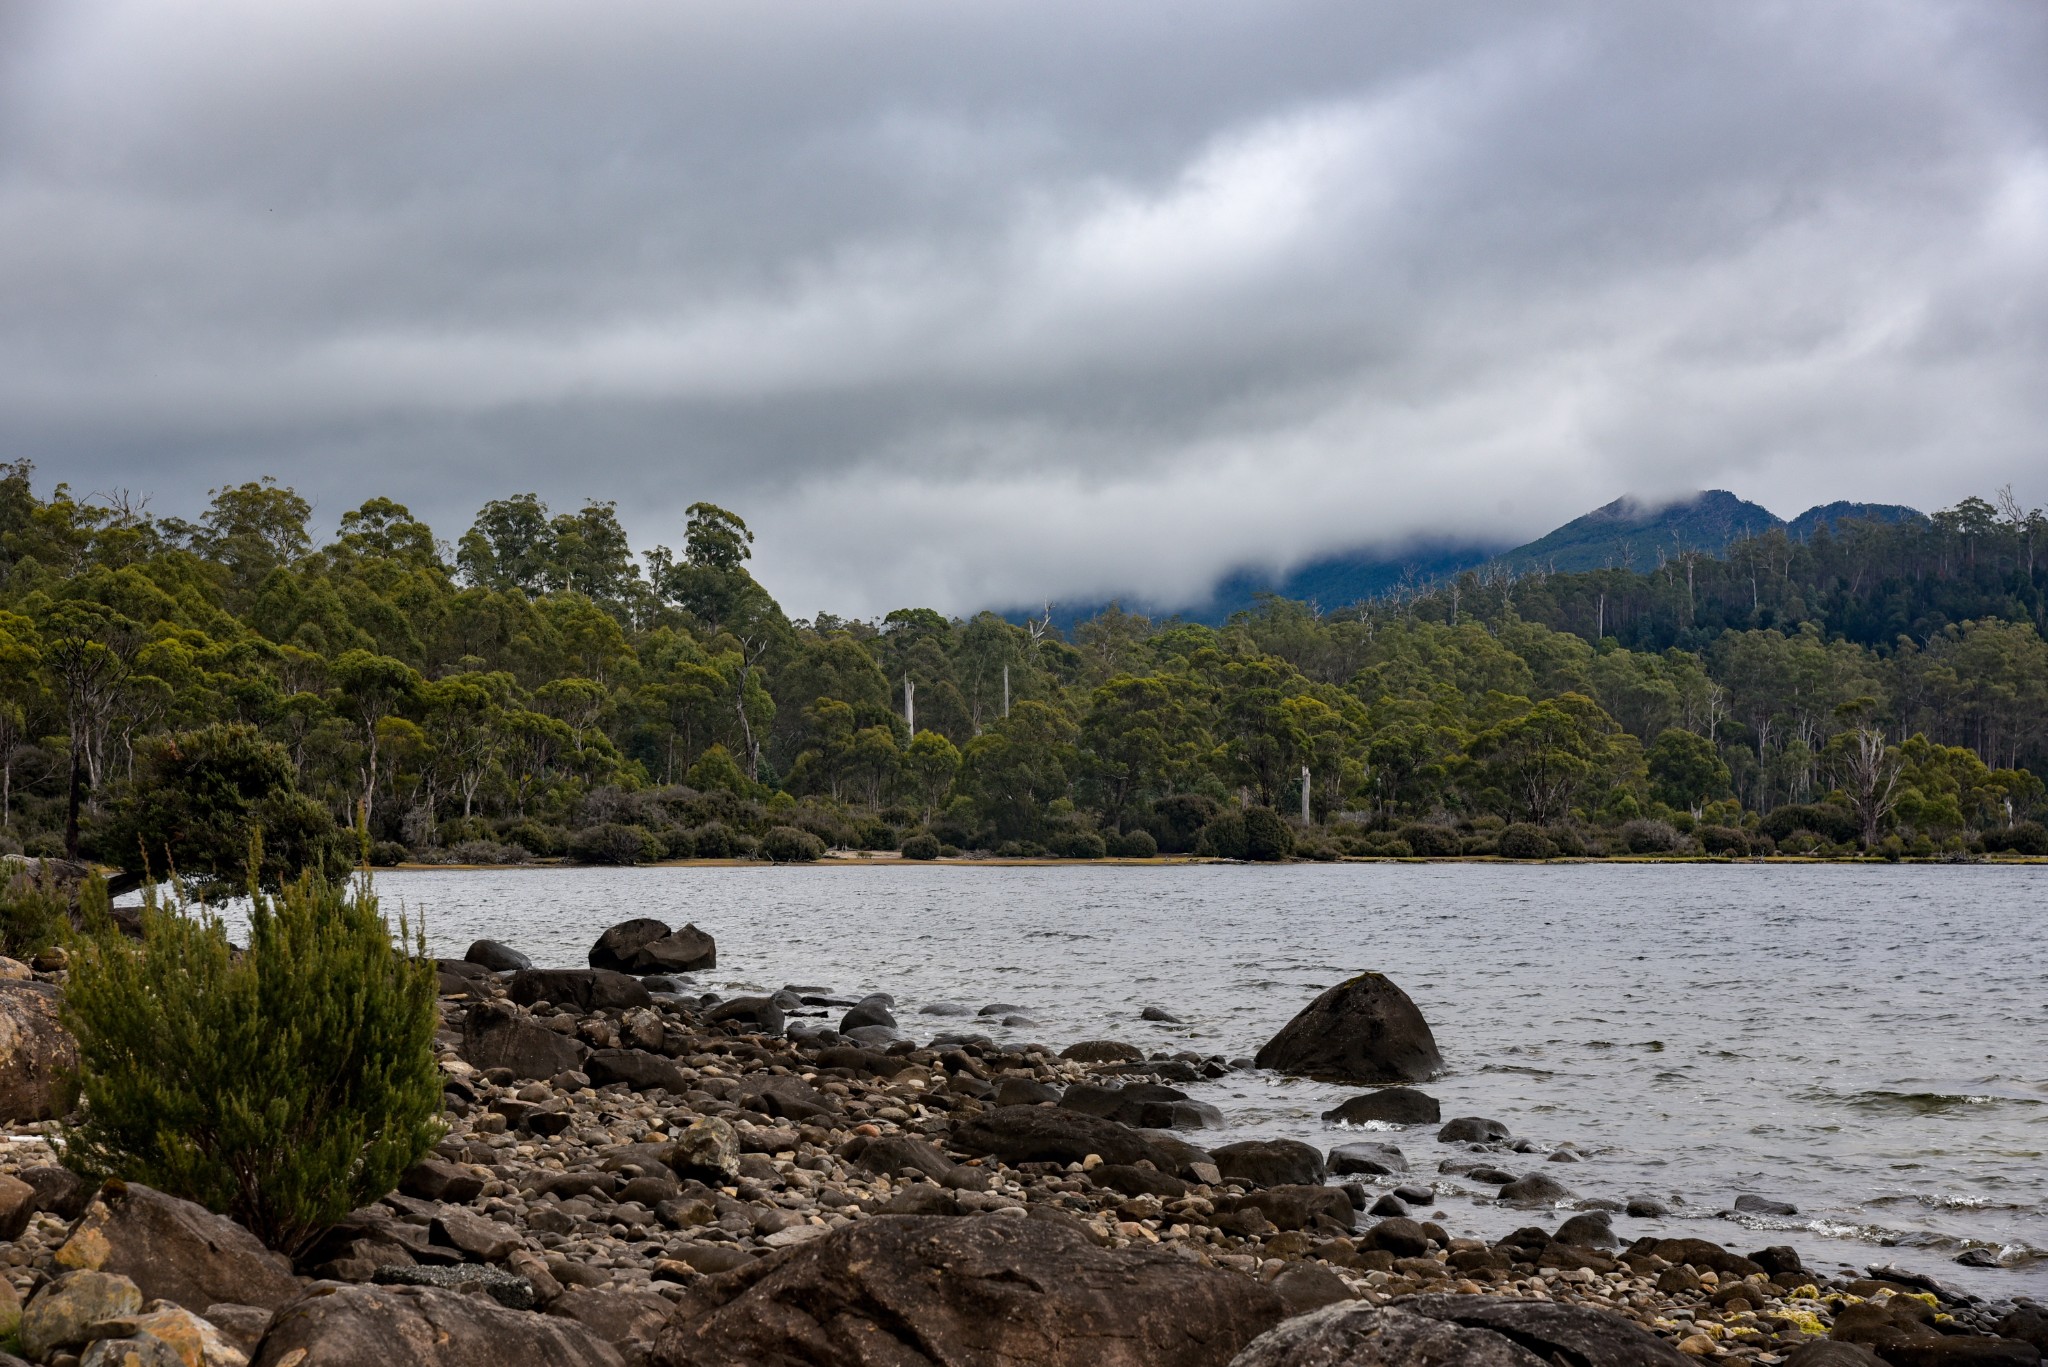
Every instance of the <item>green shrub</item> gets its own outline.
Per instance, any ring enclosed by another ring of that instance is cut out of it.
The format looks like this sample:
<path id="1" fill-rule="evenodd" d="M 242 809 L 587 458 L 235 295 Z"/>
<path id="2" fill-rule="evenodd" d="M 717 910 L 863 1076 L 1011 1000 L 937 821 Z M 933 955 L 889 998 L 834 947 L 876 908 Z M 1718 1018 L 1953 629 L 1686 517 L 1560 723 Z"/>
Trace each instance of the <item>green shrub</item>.
<path id="1" fill-rule="evenodd" d="M 1217 818 L 1222 809 L 1212 798 L 1198 794 L 1178 794 L 1161 799 L 1152 806 L 1146 824 L 1159 849 L 1171 853 L 1187 853 L 1195 850 L 1205 827 Z"/>
<path id="2" fill-rule="evenodd" d="M 2003 830 L 1986 831 L 1981 841 L 1986 852 L 2006 852 L 2033 857 L 2048 856 L 2048 828 L 2038 821 L 2023 821 Z"/>
<path id="3" fill-rule="evenodd" d="M 382 916 L 367 879 L 335 884 L 309 874 L 252 903 L 248 949 L 237 954 L 217 914 L 178 895 L 146 897 L 140 942 L 125 939 L 111 924 L 103 885 L 88 885 L 85 901 L 86 934 L 73 951 L 64 1018 L 77 1040 L 84 1120 L 67 1133 L 63 1160 L 84 1175 L 137 1180 L 232 1216 L 274 1249 L 294 1254 L 343 1215 L 382 1196 L 440 1138 L 441 1080 L 434 1053 L 436 982 L 431 960 L 405 955 Z"/>
<path id="4" fill-rule="evenodd" d="M 1860 839 L 1861 829 L 1856 816 L 1845 808 L 1827 803 L 1820 804 L 1779 806 L 1764 816 L 1759 824 L 1759 830 L 1782 844 L 1789 837 L 1803 831 L 1833 843 L 1847 843 Z"/>
<path id="5" fill-rule="evenodd" d="M 1679 843 L 1678 833 L 1666 822 L 1645 818 L 1627 822 L 1620 831 L 1620 839 L 1629 852 L 1636 854 L 1660 853 L 1675 850 Z"/>
<path id="6" fill-rule="evenodd" d="M 1056 857 L 1087 860 L 1104 858 L 1108 850 L 1104 838 L 1095 831 L 1078 829 L 1055 831 L 1048 837 L 1047 848 Z"/>
<path id="7" fill-rule="evenodd" d="M 1224 859 L 1241 860 L 1248 857 L 1246 828 L 1242 814 L 1228 810 L 1216 816 L 1203 827 L 1195 846 L 1195 852 L 1201 855 Z"/>
<path id="8" fill-rule="evenodd" d="M 24 870 L 15 871 L 0 884 L 0 954 L 23 960 L 30 959 L 51 947 L 69 926 L 69 898 L 57 885 L 53 874 L 46 868 L 40 878 L 32 877 Z"/>
<path id="9" fill-rule="evenodd" d="M 722 859 L 735 857 L 739 852 L 739 845 L 731 829 L 720 821 L 709 821 L 698 827 L 691 833 L 696 859 Z"/>
<path id="10" fill-rule="evenodd" d="M 1751 842 L 1747 833 L 1736 827 L 1714 825 L 1702 825 L 1697 828 L 1696 836 L 1705 852 L 1715 855 L 1745 856 L 1749 854 Z"/>
<path id="11" fill-rule="evenodd" d="M 937 837 L 927 832 L 918 832 L 904 839 L 901 845 L 901 853 L 904 858 L 916 860 L 929 860 L 938 858 L 941 853 L 941 844 Z"/>
<path id="12" fill-rule="evenodd" d="M 1515 823 L 1502 830 L 1497 840 L 1497 853 L 1504 858 L 1519 860 L 1539 860 L 1551 858 L 1557 853 L 1557 845 L 1541 827 L 1527 823 Z"/>
<path id="13" fill-rule="evenodd" d="M 887 823 L 872 820 L 861 823 L 858 828 L 856 848 L 868 851 L 888 851 L 897 849 L 900 836 L 897 830 Z"/>
<path id="14" fill-rule="evenodd" d="M 1416 856 L 1429 857 L 1445 857 L 1456 856 L 1462 852 L 1462 841 L 1457 832 L 1448 826 L 1431 823 L 1411 823 L 1401 826 L 1395 833 L 1396 838 L 1405 843 Z"/>
<path id="15" fill-rule="evenodd" d="M 410 861 L 412 856 L 410 849 L 402 843 L 391 841 L 375 841 L 370 844 L 367 853 L 367 862 L 375 867 L 391 867 Z"/>
<path id="16" fill-rule="evenodd" d="M 1109 852 L 1119 858 L 1148 859 L 1158 856 L 1158 846 L 1156 840 L 1149 831 L 1141 828 L 1116 836 L 1109 844 Z"/>
<path id="17" fill-rule="evenodd" d="M 626 865 L 651 862 L 661 859 L 665 851 L 664 842 L 642 826 L 605 823 L 576 832 L 569 841 L 569 855 L 580 863 L 607 865 Z"/>
<path id="18" fill-rule="evenodd" d="M 1294 831 L 1277 812 L 1268 807 L 1253 807 L 1245 811 L 1243 818 L 1245 833 L 1245 857 L 1251 861 L 1272 862 L 1286 859 L 1293 851 L 1295 843 Z"/>
<path id="19" fill-rule="evenodd" d="M 671 828 L 663 833 L 662 838 L 665 858 L 676 860 L 688 860 L 698 857 L 694 833 L 689 830 L 681 828 Z"/>
<path id="20" fill-rule="evenodd" d="M 548 826 L 532 820 L 521 820 L 503 829 L 502 839 L 525 848 L 531 854 L 538 857 L 549 857 L 562 853 L 567 843 L 566 832 L 558 827 Z"/>
<path id="21" fill-rule="evenodd" d="M 141 747 L 136 783 L 115 805 L 105 826 L 95 834 L 90 854 L 119 868 L 148 870 L 196 884 L 219 882 L 238 890 L 251 879 L 247 861 L 253 850 L 263 862 L 254 872 L 263 886 L 273 888 L 304 868 L 343 877 L 361 852 L 349 833 L 339 830 L 325 805 L 297 791 L 291 756 L 283 745 L 262 738 L 254 725 L 233 722 L 157 737 Z"/>
<path id="22" fill-rule="evenodd" d="M 770 829 L 760 842 L 759 851 L 762 856 L 775 863 L 814 862 L 824 855 L 826 847 L 823 841 L 809 831 L 791 826 L 777 826 Z"/>

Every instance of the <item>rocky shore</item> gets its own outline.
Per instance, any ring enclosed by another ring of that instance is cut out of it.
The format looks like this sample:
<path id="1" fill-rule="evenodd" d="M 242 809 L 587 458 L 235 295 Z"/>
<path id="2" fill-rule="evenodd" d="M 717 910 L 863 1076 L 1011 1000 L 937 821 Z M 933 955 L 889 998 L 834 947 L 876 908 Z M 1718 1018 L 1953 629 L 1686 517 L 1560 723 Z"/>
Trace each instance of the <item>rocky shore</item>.
<path id="1" fill-rule="evenodd" d="M 0 1320 L 21 1355 L 44 1364 L 329 1367 L 363 1364 L 1005 1364 L 1287 1367 L 1464 1363 L 1601 1367 L 1719 1358 L 1798 1364 L 2038 1363 L 2048 1342 L 2048 1313 L 2028 1304 L 1989 1305 L 1917 1278 L 1839 1280 L 1814 1275 L 1789 1248 L 1731 1250 L 1700 1239 L 1617 1240 L 1608 1211 L 1567 1208 L 1502 1125 L 1468 1116 L 1440 1125 L 1426 1096 L 1397 1084 L 1363 1093 L 1357 1107 L 1409 1128 L 1328 1152 L 1286 1139 L 1202 1146 L 1215 1113 L 1179 1085 L 1251 1065 L 1247 1059 L 1152 1054 L 1118 1041 L 1000 1047 L 975 1027 L 1005 1004 L 941 1004 L 941 1034 L 911 1038 L 886 997 L 851 998 L 812 985 L 721 1001 L 688 979 L 716 962 L 710 935 L 641 920 L 607 930 L 582 970 L 536 969 L 517 950 L 485 940 L 440 966 L 448 1135 L 391 1196 L 348 1217 L 291 1266 L 227 1220 L 138 1185 L 89 1192 L 54 1162 L 49 1121 L 22 1127 L 0 1160 Z M 1332 1074 L 1378 1085 L 1420 1081 L 1435 1056 L 1370 974 L 1312 1003 L 1296 1036 Z M 1439 1220 L 1431 1177 L 1492 1166 L 1530 1223 L 1495 1242 L 1461 1236 Z M 35 1058 L 36 1012 L 0 1004 L 13 1054 Z M 48 998 L 50 986 L 26 979 L 0 995 Z M 1260 1062 L 1288 1068 L 1283 1031 Z"/>

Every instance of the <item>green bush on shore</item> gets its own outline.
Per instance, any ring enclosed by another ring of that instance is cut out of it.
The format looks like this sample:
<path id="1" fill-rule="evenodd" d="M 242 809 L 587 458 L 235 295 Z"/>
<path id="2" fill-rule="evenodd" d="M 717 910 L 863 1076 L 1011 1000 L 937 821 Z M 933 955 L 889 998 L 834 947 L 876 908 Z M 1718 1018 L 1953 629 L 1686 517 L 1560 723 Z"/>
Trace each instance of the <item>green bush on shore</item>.
<path id="1" fill-rule="evenodd" d="M 84 1175 L 137 1180 L 232 1216 L 272 1248 L 294 1254 L 347 1212 L 382 1196 L 440 1137 L 441 1084 L 433 1050 L 436 978 L 421 941 L 415 958 L 396 945 L 367 879 L 335 883 L 307 873 L 272 896 L 254 895 L 249 948 L 236 952 L 217 913 L 176 890 L 146 895 L 140 942 L 125 939 L 112 925 L 103 883 L 88 884 L 82 905 L 87 931 L 75 947 L 63 1014 L 78 1043 L 83 1122 L 67 1132 L 64 1162 Z"/>

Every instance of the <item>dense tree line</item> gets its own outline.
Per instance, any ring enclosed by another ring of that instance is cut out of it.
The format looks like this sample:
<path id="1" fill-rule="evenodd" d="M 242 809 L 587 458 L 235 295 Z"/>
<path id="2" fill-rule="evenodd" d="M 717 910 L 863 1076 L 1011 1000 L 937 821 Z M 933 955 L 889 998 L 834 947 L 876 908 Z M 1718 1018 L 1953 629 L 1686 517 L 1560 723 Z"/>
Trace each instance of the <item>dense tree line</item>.
<path id="1" fill-rule="evenodd" d="M 1713 559 L 1679 554 L 1648 570 L 1461 579 L 1334 612 L 1274 599 L 1218 628 L 1109 610 L 1064 635 L 1045 624 L 906 608 L 876 621 L 790 620 L 748 571 L 752 537 L 739 516 L 705 503 L 689 508 L 679 547 L 634 553 L 610 503 L 554 514 L 530 493 L 488 503 L 452 547 L 394 501 L 370 499 L 316 546 L 305 500 L 269 479 L 217 491 L 199 522 L 157 517 L 121 498 L 38 495 L 27 463 L 0 467 L 0 847 L 240 876 L 249 825 L 263 829 L 266 873 L 376 859 L 811 857 L 824 847 L 1078 855 L 1194 850 L 1231 856 L 1652 851 L 2035 849 L 2048 762 L 2048 645 L 2044 645 L 2040 516 L 1972 500 L 1923 524 L 1863 525 L 1797 544 L 1774 532 Z"/>

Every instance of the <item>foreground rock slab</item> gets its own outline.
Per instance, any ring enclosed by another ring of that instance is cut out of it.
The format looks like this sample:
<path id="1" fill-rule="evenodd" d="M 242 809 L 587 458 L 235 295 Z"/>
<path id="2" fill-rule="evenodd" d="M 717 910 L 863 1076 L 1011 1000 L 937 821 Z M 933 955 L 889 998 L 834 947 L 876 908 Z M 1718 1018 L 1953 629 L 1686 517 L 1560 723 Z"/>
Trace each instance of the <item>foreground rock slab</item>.
<path id="1" fill-rule="evenodd" d="M 54 1257 L 58 1267 L 111 1273 L 131 1279 L 147 1300 L 168 1300 L 191 1308 L 226 1302 L 277 1307 L 295 1298 L 302 1290 L 286 1259 L 268 1250 L 247 1229 L 192 1202 L 138 1184 L 109 1181 Z"/>
<path id="2" fill-rule="evenodd" d="M 514 1364 L 546 1364 L 550 1367 L 625 1367 L 617 1351 L 583 1326 L 568 1319 L 506 1309 L 486 1297 L 424 1287 L 376 1287 L 317 1284 L 308 1295 L 283 1309 L 260 1344 L 253 1367 L 488 1367 L 510 1367 Z"/>
<path id="3" fill-rule="evenodd" d="M 727 1367 L 735 1363 L 797 1363 L 833 1367 L 1224 1367 L 1243 1345 L 1281 1319 L 1283 1304 L 1273 1291 L 1237 1274 L 1198 1267 L 1166 1252 L 1100 1249 L 1079 1231 L 1030 1217 L 987 1215 L 975 1217 L 877 1217 L 700 1286 L 680 1304 L 652 1354 L 656 1367 Z"/>
<path id="4" fill-rule="evenodd" d="M 1383 975 L 1368 971 L 1327 989 L 1261 1048 L 1254 1060 L 1257 1066 L 1325 1081 L 1365 1084 L 1413 1083 L 1427 1080 L 1442 1071 L 1443 1062 L 1427 1022 L 1407 994 Z"/>
<path id="5" fill-rule="evenodd" d="M 1230 1367 L 1486 1367 L 1547 1367 L 1564 1362 L 1574 1367 L 1679 1367 L 1690 1359 L 1620 1317 L 1587 1307 L 1471 1296 L 1427 1296 L 1402 1299 L 1383 1309 L 1354 1302 L 1337 1304 L 1297 1317 L 1255 1341 L 1230 1363 Z"/>

